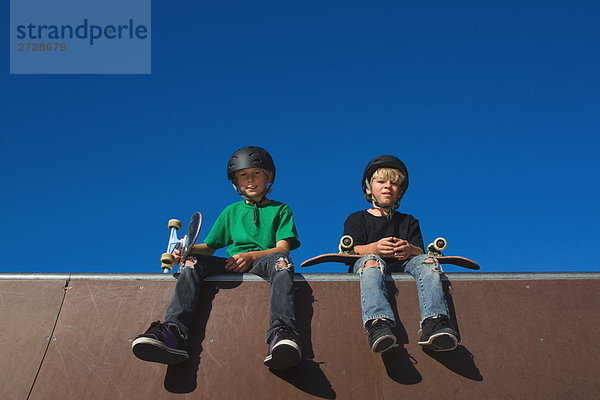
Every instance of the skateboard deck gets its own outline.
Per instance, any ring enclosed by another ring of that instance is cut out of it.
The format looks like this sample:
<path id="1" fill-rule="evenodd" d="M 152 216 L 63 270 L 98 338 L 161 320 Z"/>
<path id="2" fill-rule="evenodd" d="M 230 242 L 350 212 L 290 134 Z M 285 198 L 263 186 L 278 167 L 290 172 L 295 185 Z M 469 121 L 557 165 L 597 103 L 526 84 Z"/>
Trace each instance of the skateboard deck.
<path id="1" fill-rule="evenodd" d="M 176 249 L 180 249 L 181 255 L 180 264 L 183 264 L 190 253 L 193 246 L 198 238 L 202 223 L 202 215 L 198 211 L 192 214 L 186 235 L 179 239 L 177 236 L 177 232 L 181 227 L 181 221 L 174 219 L 169 220 L 168 224 L 168 228 L 171 229 L 171 232 L 167 248 L 167 252 L 161 255 L 161 267 L 165 273 L 169 272 L 172 268 L 174 261 L 173 251 Z"/>
<path id="2" fill-rule="evenodd" d="M 364 255 L 349 254 L 329 253 L 327 254 L 323 254 L 309 259 L 301 263 L 301 267 L 306 267 L 328 262 L 334 262 L 347 264 L 351 264 Z M 458 256 L 431 256 L 437 259 L 440 264 L 450 264 L 474 270 L 479 270 L 480 266 L 474 261 L 464 257 Z M 398 261 L 394 258 L 383 258 L 387 261 Z"/>

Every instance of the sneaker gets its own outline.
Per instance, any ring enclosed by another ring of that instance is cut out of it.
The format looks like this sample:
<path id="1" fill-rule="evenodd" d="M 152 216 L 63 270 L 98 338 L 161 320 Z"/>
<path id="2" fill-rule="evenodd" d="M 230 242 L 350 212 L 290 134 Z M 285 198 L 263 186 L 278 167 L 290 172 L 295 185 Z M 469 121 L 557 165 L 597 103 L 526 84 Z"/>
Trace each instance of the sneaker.
<path id="1" fill-rule="evenodd" d="M 292 367 L 300 363 L 301 359 L 301 350 L 299 344 L 299 336 L 290 329 L 286 327 L 276 330 L 271 336 L 269 343 L 269 349 L 268 354 L 264 360 L 264 364 L 271 369 L 281 371 Z"/>
<path id="2" fill-rule="evenodd" d="M 185 344 L 176 327 L 157 321 L 152 323 L 149 328 L 145 333 L 138 336 L 132 343 L 132 349 L 135 356 L 141 360 L 171 365 L 182 363 L 190 357 L 185 349 Z"/>
<path id="3" fill-rule="evenodd" d="M 420 345 L 425 349 L 435 351 L 450 351 L 456 349 L 459 341 L 459 336 L 453 323 L 448 317 L 444 316 L 438 317 L 431 317 L 424 320 L 422 324 L 421 337 L 418 343 Z"/>
<path id="4" fill-rule="evenodd" d="M 371 325 L 368 330 L 368 340 L 371 350 L 375 353 L 381 353 L 386 351 L 395 346 L 397 340 L 391 329 L 391 325 L 389 321 L 384 319 L 376 319 Z"/>

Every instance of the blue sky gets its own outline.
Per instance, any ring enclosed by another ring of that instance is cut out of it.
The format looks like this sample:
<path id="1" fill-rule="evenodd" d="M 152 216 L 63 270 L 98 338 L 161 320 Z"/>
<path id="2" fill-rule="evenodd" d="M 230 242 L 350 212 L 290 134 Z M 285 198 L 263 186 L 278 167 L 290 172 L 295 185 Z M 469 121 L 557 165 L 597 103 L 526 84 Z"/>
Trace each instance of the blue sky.
<path id="1" fill-rule="evenodd" d="M 360 178 L 365 162 L 379 154 L 394 154 L 406 162 L 412 183 L 399 210 L 419 218 L 426 243 L 439 235 L 448 238 L 447 254 L 468 256 L 482 264 L 482 271 L 600 271 L 596 248 L 599 198 L 600 56 L 598 51 L 600 4 L 594 1 L 432 1 L 428 2 L 384 1 L 223 1 L 187 3 L 185 7 L 155 1 L 152 6 L 152 75 L 9 75 L 8 29 L 0 31 L 1 72 L 0 77 L 0 249 L 3 255 L 0 272 L 160 272 L 159 258 L 168 240 L 167 219 L 178 218 L 186 222 L 196 209 L 204 214 L 203 238 L 221 210 L 239 199 L 226 179 L 225 164 L 233 150 L 252 144 L 269 149 L 279 169 L 272 197 L 291 205 L 303 245 L 291 255 L 296 264 L 320 253 L 335 251 L 346 215 L 368 206 L 361 195 Z M 302 269 L 298 272 L 344 272 L 344 265 L 332 264 Z M 9 1 L 2 0 L 2 25 L 9 24 Z M 449 265 L 445 271 L 462 271 Z"/>

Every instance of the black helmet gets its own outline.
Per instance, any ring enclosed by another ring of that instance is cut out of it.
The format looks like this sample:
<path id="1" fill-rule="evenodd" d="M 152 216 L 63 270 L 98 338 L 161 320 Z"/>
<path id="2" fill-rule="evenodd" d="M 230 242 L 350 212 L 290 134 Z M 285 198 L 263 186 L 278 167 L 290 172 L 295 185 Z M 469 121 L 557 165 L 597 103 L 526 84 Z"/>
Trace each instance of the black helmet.
<path id="1" fill-rule="evenodd" d="M 233 153 L 228 162 L 227 169 L 227 173 L 229 181 L 233 181 L 234 176 L 236 171 L 248 168 L 262 168 L 272 172 L 273 177 L 271 183 L 274 182 L 276 170 L 273 160 L 269 153 L 265 150 L 259 147 L 250 146 L 242 148 Z"/>
<path id="2" fill-rule="evenodd" d="M 365 168 L 362 180 L 362 188 L 364 193 L 366 194 L 366 189 L 370 187 L 370 181 L 373 174 L 380 168 L 393 168 L 399 170 L 405 178 L 402 183 L 400 188 L 401 192 L 400 199 L 405 193 L 409 184 L 409 178 L 408 171 L 404 163 L 396 157 L 391 155 L 382 155 L 372 159 Z M 371 201 L 367 198 L 369 202 Z"/>

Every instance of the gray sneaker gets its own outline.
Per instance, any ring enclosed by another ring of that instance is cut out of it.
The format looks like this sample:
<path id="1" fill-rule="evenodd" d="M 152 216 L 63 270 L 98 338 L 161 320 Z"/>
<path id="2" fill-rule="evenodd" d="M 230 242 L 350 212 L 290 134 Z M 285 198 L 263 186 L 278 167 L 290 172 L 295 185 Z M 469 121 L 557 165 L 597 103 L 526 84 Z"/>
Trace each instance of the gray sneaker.
<path id="1" fill-rule="evenodd" d="M 182 363 L 190 357 L 185 349 L 186 346 L 176 327 L 157 321 L 152 323 L 146 332 L 138 336 L 132 343 L 132 349 L 135 356 L 141 360 L 171 365 Z"/>
<path id="2" fill-rule="evenodd" d="M 274 370 L 282 371 L 292 367 L 300 363 L 301 359 L 301 349 L 299 343 L 299 336 L 293 331 L 287 327 L 276 330 L 271 336 L 269 343 L 269 347 L 268 354 L 264 360 L 265 365 Z"/>
<path id="3" fill-rule="evenodd" d="M 445 316 L 440 316 L 438 317 L 431 317 L 424 320 L 422 324 L 422 333 L 418 344 L 422 346 L 425 349 L 435 351 L 450 351 L 456 349 L 460 339 L 455 326 L 449 318 Z"/>

